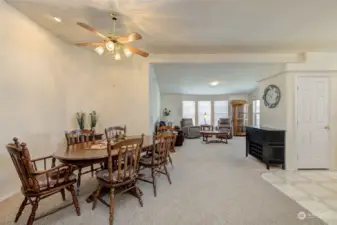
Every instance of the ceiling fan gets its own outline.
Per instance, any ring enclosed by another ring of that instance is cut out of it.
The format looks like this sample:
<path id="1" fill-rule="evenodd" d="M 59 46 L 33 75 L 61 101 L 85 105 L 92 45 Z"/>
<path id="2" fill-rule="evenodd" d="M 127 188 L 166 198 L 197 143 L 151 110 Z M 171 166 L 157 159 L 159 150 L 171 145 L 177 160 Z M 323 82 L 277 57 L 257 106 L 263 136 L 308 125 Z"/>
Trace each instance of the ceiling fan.
<path id="1" fill-rule="evenodd" d="M 112 53 L 115 60 L 120 60 L 121 58 L 120 52 L 123 51 L 126 57 L 131 57 L 132 53 L 137 54 L 144 57 L 148 57 L 149 53 L 143 51 L 137 48 L 132 47 L 127 45 L 124 45 L 134 41 L 142 39 L 142 37 L 139 33 L 135 32 L 131 33 L 126 36 L 121 36 L 115 35 L 115 31 L 117 18 L 115 13 L 109 13 L 112 18 L 114 27 L 112 34 L 105 35 L 99 32 L 90 26 L 84 23 L 80 22 L 77 23 L 79 26 L 95 34 L 104 40 L 102 42 L 98 42 L 78 43 L 75 45 L 83 47 L 90 46 L 96 46 L 95 50 L 100 56 L 104 53 L 106 48 L 108 53 Z"/>

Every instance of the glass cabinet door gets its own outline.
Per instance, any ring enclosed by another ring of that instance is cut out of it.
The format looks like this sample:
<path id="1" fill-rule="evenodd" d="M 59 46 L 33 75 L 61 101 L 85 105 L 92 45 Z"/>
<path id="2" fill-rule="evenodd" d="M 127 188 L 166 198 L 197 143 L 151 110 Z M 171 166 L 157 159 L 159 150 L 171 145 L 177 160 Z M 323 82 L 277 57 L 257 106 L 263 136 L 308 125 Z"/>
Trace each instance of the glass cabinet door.
<path id="1" fill-rule="evenodd" d="M 234 135 L 239 136 L 245 136 L 246 134 L 246 127 L 248 124 L 248 104 L 244 103 L 236 103 L 232 104 L 233 120 L 234 131 Z"/>

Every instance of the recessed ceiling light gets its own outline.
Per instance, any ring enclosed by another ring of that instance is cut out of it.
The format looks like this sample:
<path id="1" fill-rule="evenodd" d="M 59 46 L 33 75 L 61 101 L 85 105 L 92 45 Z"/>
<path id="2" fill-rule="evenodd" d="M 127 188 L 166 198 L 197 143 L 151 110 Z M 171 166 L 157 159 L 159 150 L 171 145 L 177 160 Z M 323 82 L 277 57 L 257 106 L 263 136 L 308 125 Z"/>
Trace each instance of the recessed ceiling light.
<path id="1" fill-rule="evenodd" d="M 61 21 L 62 23 L 62 19 L 58 17 L 56 17 L 54 16 L 53 18 L 55 21 L 60 23 Z"/>
<path id="2" fill-rule="evenodd" d="M 215 86 L 219 84 L 219 81 L 215 81 L 208 83 L 212 86 Z"/>

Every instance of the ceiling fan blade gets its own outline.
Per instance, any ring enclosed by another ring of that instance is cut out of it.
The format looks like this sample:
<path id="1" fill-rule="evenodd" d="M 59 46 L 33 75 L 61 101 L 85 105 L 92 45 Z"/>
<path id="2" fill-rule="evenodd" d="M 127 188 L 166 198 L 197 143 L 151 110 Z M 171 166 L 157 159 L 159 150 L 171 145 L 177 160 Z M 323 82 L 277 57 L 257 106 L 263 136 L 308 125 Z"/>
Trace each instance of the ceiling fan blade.
<path id="1" fill-rule="evenodd" d="M 143 51 L 137 48 L 135 48 L 128 46 L 124 46 L 132 52 L 132 53 L 137 54 L 144 57 L 148 57 L 149 55 L 149 53 Z"/>
<path id="2" fill-rule="evenodd" d="M 91 42 L 87 43 L 76 43 L 76 46 L 100 46 L 106 44 L 103 42 Z"/>
<path id="3" fill-rule="evenodd" d="M 142 39 L 142 37 L 139 33 L 135 32 L 133 32 L 126 36 L 122 36 L 118 38 L 117 37 L 117 41 L 124 44 L 127 43 Z"/>
<path id="4" fill-rule="evenodd" d="M 78 25 L 85 29 L 86 29 L 91 32 L 95 34 L 100 37 L 106 41 L 110 41 L 110 39 L 106 36 L 100 33 L 96 30 L 88 25 L 80 22 L 77 22 Z"/>

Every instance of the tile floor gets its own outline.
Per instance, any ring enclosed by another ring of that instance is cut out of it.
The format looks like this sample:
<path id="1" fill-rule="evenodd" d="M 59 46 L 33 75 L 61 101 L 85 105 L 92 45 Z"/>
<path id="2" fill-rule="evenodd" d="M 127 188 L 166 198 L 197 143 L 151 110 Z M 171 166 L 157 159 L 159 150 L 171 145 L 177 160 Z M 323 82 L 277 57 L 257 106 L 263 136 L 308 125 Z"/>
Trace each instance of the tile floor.
<path id="1" fill-rule="evenodd" d="M 261 177 L 286 195 L 297 202 L 298 204 L 307 209 L 314 215 L 318 217 L 330 225 L 337 225 L 337 171 L 274 171 L 262 173 Z M 299 213 L 297 217 L 310 217 L 310 215 L 303 213 Z"/>

